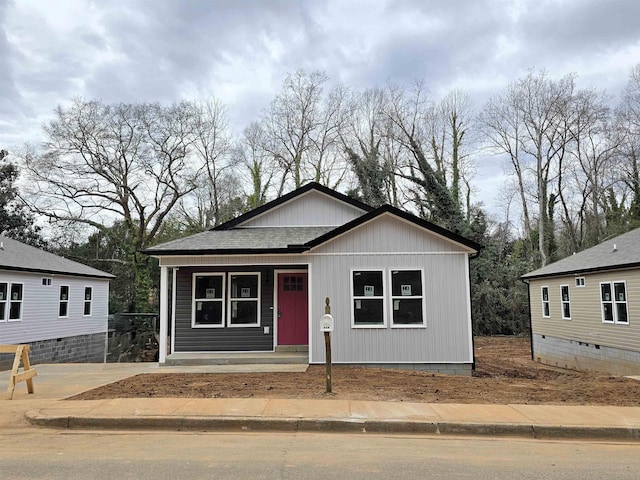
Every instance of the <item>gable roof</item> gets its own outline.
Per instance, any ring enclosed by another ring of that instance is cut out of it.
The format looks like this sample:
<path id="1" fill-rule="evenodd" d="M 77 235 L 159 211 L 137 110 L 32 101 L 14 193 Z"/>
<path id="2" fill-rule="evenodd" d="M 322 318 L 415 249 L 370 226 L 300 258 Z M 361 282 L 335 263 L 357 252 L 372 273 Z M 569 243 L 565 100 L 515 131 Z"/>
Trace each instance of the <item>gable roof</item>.
<path id="1" fill-rule="evenodd" d="M 595 246 L 570 256 L 524 275 L 520 278 L 525 280 L 530 279 L 563 275 L 575 274 L 635 267 L 640 267 L 640 228 L 639 228 L 605 241 Z"/>
<path id="2" fill-rule="evenodd" d="M 0 270 L 7 270 L 42 273 L 47 274 L 60 274 L 76 276 L 102 278 L 116 278 L 112 275 L 88 266 L 59 256 L 31 246 L 9 238 L 0 236 Z"/>
<path id="3" fill-rule="evenodd" d="M 477 252 L 483 247 L 479 244 L 446 229 L 409 213 L 387 204 L 372 210 L 368 214 L 363 215 L 312 240 L 306 244 L 309 248 L 313 248 L 355 228 L 387 213 L 405 220 L 417 226 L 421 227 L 445 238 Z"/>
<path id="4" fill-rule="evenodd" d="M 337 200 L 352 206 L 365 212 L 371 211 L 373 207 L 322 185 L 316 182 L 311 182 L 295 190 L 261 206 L 222 224 L 212 228 L 211 230 L 227 230 L 241 225 L 249 220 L 307 193 L 313 190 L 320 192 Z"/>
<path id="5" fill-rule="evenodd" d="M 169 242 L 143 250 L 143 253 L 155 256 L 174 255 L 226 255 L 249 254 L 300 254 L 329 241 L 385 214 L 393 215 L 432 232 L 476 252 L 483 248 L 478 243 L 389 205 L 383 205 L 367 213 L 339 227 L 241 227 L 223 230 L 212 230 Z"/>

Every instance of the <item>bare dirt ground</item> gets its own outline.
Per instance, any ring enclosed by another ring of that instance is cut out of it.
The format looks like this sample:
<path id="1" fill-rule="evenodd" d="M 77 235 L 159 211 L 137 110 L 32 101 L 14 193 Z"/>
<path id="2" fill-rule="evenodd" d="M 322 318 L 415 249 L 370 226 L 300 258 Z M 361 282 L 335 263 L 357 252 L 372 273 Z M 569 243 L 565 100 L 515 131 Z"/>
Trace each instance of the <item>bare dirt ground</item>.
<path id="1" fill-rule="evenodd" d="M 529 339 L 508 337 L 480 337 L 475 340 L 476 370 L 471 378 L 403 370 L 333 366 L 332 394 L 325 394 L 325 366 L 310 366 L 305 373 L 179 374 L 142 374 L 86 392 L 73 398 L 85 400 L 111 398 L 158 397 L 221 398 L 297 398 L 318 399 L 322 398 L 439 403 L 607 405 L 640 406 L 640 381 L 622 377 L 572 371 L 542 365 L 530 360 Z"/>

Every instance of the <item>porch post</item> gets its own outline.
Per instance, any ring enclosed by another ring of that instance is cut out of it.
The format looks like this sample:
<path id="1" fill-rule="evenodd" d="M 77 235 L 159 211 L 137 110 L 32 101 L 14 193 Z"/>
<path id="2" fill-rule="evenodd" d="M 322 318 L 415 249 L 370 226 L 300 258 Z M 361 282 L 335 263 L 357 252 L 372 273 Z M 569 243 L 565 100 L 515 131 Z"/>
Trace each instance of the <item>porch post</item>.
<path id="1" fill-rule="evenodd" d="M 162 266 L 160 273 L 160 294 L 159 317 L 160 322 L 159 343 L 159 363 L 165 363 L 167 354 L 168 321 L 168 267 Z"/>

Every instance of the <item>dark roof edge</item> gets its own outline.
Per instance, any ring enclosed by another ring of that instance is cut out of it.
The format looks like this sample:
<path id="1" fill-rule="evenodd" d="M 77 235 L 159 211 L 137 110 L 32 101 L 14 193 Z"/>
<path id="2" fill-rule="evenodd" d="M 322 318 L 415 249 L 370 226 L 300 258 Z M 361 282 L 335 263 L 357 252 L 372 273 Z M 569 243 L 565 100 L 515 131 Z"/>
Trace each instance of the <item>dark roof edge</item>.
<path id="1" fill-rule="evenodd" d="M 306 245 L 311 248 L 326 242 L 344 233 L 385 213 L 390 213 L 409 222 L 438 234 L 448 239 L 477 251 L 481 250 L 483 246 L 473 241 L 414 215 L 387 204 L 371 211 L 325 234 L 310 241 Z"/>
<path id="2" fill-rule="evenodd" d="M 525 274 L 520 277 L 521 280 L 528 280 L 555 277 L 565 276 L 607 271 L 613 271 L 640 267 L 640 262 L 634 262 L 630 263 L 611 265 L 581 269 L 577 269 L 558 272 L 535 275 Z"/>
<path id="3" fill-rule="evenodd" d="M 327 187 L 316 182 L 311 182 L 299 188 L 267 203 L 248 212 L 213 228 L 210 230 L 226 230 L 234 227 L 249 220 L 294 198 L 304 194 L 312 190 L 316 190 L 357 208 L 368 212 L 373 210 L 373 207 Z"/>
<path id="4" fill-rule="evenodd" d="M 286 248 L 258 248 L 254 249 L 248 248 L 224 249 L 212 249 L 190 250 L 181 249 L 169 250 L 141 250 L 141 253 L 155 257 L 183 255 L 185 256 L 202 255 L 242 255 L 265 254 L 299 254 L 309 250 L 309 247 L 302 245 L 291 245 Z"/>
<path id="5" fill-rule="evenodd" d="M 23 272 L 44 274 L 59 275 L 71 276 L 89 278 L 95 278 L 108 279 L 117 278 L 113 275 L 109 274 L 105 272 L 104 275 L 71 272 L 67 271 L 63 271 L 42 269 L 29 268 L 8 266 L 0 266 L 0 270 L 18 271 Z"/>

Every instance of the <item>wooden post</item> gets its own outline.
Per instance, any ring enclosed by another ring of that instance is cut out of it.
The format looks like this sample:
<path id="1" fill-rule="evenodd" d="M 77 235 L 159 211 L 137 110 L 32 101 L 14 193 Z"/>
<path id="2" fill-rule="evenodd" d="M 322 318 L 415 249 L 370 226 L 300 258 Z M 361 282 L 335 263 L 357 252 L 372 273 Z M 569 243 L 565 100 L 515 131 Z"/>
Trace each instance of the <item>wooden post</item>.
<path id="1" fill-rule="evenodd" d="M 325 344 L 326 375 L 326 393 L 332 393 L 332 372 L 331 349 L 331 336 L 330 332 L 324 332 Z M 325 300 L 325 314 L 331 314 L 330 300 L 328 297 Z"/>
<path id="2" fill-rule="evenodd" d="M 34 394 L 34 388 L 32 378 L 37 375 L 36 369 L 31 367 L 28 354 L 30 347 L 29 345 L 0 345 L 0 353 L 15 353 L 14 361 L 9 380 L 6 399 L 11 400 L 15 389 L 15 386 L 18 382 L 25 381 L 27 385 L 28 394 Z M 18 372 L 21 359 L 23 366 L 23 372 Z"/>

